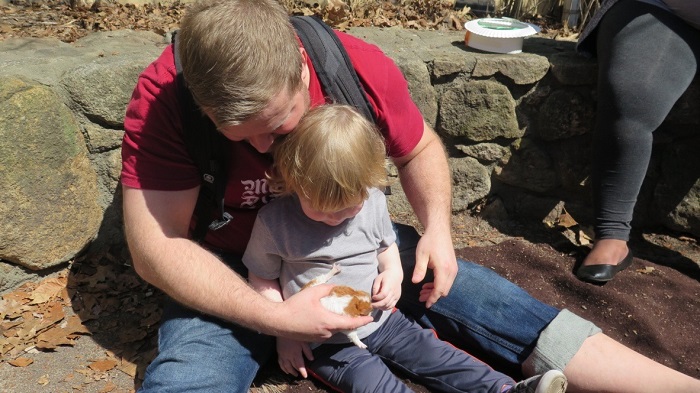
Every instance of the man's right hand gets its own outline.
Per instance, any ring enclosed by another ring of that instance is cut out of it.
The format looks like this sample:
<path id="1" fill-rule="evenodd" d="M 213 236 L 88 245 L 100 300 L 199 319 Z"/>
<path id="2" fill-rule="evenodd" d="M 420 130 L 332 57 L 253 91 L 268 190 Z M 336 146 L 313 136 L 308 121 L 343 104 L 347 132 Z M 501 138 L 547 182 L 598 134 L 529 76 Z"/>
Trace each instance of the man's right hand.
<path id="1" fill-rule="evenodd" d="M 330 338 L 333 334 L 342 330 L 352 330 L 367 324 L 373 320 L 372 316 L 352 317 L 333 313 L 321 305 L 320 299 L 330 294 L 333 285 L 323 284 L 309 287 L 292 296 L 280 304 L 280 313 L 274 318 L 278 321 L 276 336 L 279 336 L 306 342 L 320 342 Z"/>

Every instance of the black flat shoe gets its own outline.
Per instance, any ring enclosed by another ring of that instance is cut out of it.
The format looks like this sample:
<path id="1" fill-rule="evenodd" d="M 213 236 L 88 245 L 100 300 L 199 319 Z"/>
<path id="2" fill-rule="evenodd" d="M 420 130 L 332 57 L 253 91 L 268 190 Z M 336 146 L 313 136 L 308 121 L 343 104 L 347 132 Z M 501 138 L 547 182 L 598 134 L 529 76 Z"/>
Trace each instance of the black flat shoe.
<path id="1" fill-rule="evenodd" d="M 576 277 L 582 281 L 597 284 L 604 284 L 613 279 L 615 275 L 630 266 L 633 260 L 633 256 L 631 251 L 629 251 L 626 257 L 616 265 L 600 264 L 595 265 L 581 266 L 575 273 Z"/>

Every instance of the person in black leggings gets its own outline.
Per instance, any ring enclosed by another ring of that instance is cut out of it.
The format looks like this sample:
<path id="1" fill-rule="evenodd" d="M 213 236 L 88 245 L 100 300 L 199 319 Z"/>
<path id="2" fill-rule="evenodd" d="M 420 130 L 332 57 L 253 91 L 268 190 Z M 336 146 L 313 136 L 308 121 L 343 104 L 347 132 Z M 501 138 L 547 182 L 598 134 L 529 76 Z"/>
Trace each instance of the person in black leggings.
<path id="1" fill-rule="evenodd" d="M 598 102 L 593 147 L 594 154 L 592 169 L 595 217 L 595 244 L 575 275 L 584 281 L 600 284 L 608 281 L 631 264 L 632 254 L 627 245 L 629 238 L 634 207 L 651 157 L 653 133 L 662 123 L 674 104 L 687 89 L 697 72 L 700 49 L 700 2 L 688 0 L 667 0 L 666 3 L 634 0 L 611 0 L 604 3 L 581 35 L 577 50 L 598 55 Z"/>

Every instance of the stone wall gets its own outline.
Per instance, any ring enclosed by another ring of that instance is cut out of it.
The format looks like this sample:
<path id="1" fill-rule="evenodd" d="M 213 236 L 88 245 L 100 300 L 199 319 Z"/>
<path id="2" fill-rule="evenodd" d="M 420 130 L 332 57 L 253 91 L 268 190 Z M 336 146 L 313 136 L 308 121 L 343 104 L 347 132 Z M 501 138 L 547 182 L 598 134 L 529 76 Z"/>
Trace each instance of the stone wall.
<path id="1" fill-rule="evenodd" d="M 92 252 L 123 243 L 120 190 L 118 184 L 123 114 L 139 72 L 165 48 L 164 38 L 148 32 L 123 31 L 92 34 L 70 45 L 51 39 L 16 39 L 0 42 L 0 216 L 0 292 L 60 265 L 87 250 Z M 376 44 L 392 57 L 408 79 L 411 94 L 430 124 L 434 126 L 447 146 L 453 176 L 455 213 L 477 205 L 486 216 L 541 221 L 566 209 L 582 222 L 590 218 L 588 191 L 590 130 L 595 116 L 596 63 L 574 54 L 574 43 L 535 38 L 526 39 L 522 55 L 502 55 L 481 53 L 464 47 L 462 32 L 421 32 L 398 29 L 355 28 L 349 32 Z M 657 134 L 654 157 L 636 214 L 639 225 L 662 225 L 700 236 L 698 200 L 699 147 L 700 95 L 697 82 L 680 100 Z M 399 213 L 409 210 L 398 183 L 390 200 L 392 212 Z"/>

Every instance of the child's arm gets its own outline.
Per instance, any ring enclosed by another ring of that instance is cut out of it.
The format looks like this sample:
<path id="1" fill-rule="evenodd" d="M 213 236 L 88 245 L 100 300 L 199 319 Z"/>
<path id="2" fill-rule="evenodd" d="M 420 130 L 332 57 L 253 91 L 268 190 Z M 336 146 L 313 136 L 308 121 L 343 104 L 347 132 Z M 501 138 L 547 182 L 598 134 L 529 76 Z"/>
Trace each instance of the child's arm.
<path id="1" fill-rule="evenodd" d="M 308 343 L 280 337 L 277 337 L 276 342 L 278 357 L 278 362 L 282 370 L 287 373 L 296 376 L 300 373 L 304 378 L 308 378 L 308 374 L 305 367 L 304 354 L 308 359 L 313 360 L 313 355 Z M 271 280 L 262 278 L 249 271 L 248 276 L 249 283 L 255 290 L 268 299 L 275 302 L 282 302 L 283 298 L 279 281 L 275 279 Z"/>
<path id="2" fill-rule="evenodd" d="M 255 290 L 266 298 L 272 301 L 277 302 L 283 302 L 283 296 L 282 298 L 281 288 L 277 279 L 273 279 L 271 280 L 262 278 L 249 271 L 248 276 L 248 280 L 250 284 Z"/>
<path id="3" fill-rule="evenodd" d="M 398 248 L 395 242 L 386 249 L 377 256 L 379 274 L 375 280 L 373 287 L 372 306 L 379 309 L 390 310 L 394 308 L 401 295 L 401 285 L 403 278 L 403 271 Z"/>

